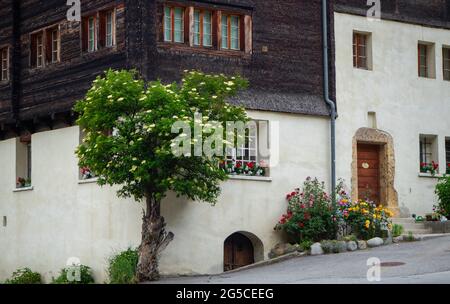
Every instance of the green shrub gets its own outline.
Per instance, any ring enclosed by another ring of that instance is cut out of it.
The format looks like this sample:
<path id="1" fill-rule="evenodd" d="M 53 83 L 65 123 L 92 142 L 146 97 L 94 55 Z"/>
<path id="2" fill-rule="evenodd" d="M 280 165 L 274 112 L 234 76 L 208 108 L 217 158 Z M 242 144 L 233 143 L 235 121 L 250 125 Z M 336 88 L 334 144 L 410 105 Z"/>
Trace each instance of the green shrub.
<path id="1" fill-rule="evenodd" d="M 335 253 L 339 253 L 339 251 L 338 242 L 335 240 L 325 240 L 321 242 L 321 246 L 324 252 L 324 253 L 328 254 Z"/>
<path id="2" fill-rule="evenodd" d="M 61 270 L 60 274 L 57 278 L 53 278 L 52 283 L 53 284 L 91 284 L 95 283 L 94 279 L 92 275 L 92 269 L 89 267 L 84 265 L 80 265 L 80 266 L 70 266 L 65 268 Z M 69 274 L 72 275 L 76 272 L 76 267 L 79 267 L 80 271 L 80 279 L 71 281 L 68 276 Z"/>
<path id="3" fill-rule="evenodd" d="M 407 237 L 406 235 L 405 241 L 410 242 L 414 242 L 415 240 L 415 238 L 412 231 L 409 231 Z"/>
<path id="4" fill-rule="evenodd" d="M 129 248 L 129 249 L 118 254 L 114 256 L 109 259 L 109 265 L 108 269 L 109 281 L 110 284 L 135 284 L 137 281 L 135 277 L 138 260 L 138 253 L 137 249 L 133 249 Z"/>
<path id="5" fill-rule="evenodd" d="M 404 228 L 402 225 L 394 224 L 392 228 L 392 236 L 395 237 L 401 236 L 403 234 Z"/>
<path id="6" fill-rule="evenodd" d="M 343 238 L 343 241 L 349 242 L 352 241 L 356 242 L 358 241 L 357 237 L 353 234 L 346 236 Z"/>
<path id="7" fill-rule="evenodd" d="M 5 281 L 5 284 L 40 284 L 42 283 L 41 276 L 39 273 L 35 272 L 28 268 L 22 268 L 17 270 L 13 273 L 11 278 Z"/>
<path id="8" fill-rule="evenodd" d="M 311 247 L 314 243 L 313 241 L 309 240 L 303 240 L 299 245 L 300 249 L 303 251 L 308 251 L 312 248 Z"/>
<path id="9" fill-rule="evenodd" d="M 303 185 L 303 189 L 297 189 L 291 193 L 287 194 L 286 198 L 288 203 L 287 213 L 282 217 L 274 229 L 286 231 L 294 240 L 299 241 L 307 240 L 318 241 L 325 239 L 335 239 L 337 231 L 337 222 L 335 216 L 335 210 L 330 198 L 324 190 L 324 184 L 315 179 L 307 178 Z"/>
<path id="10" fill-rule="evenodd" d="M 439 203 L 437 207 L 435 207 L 435 211 L 440 214 L 444 216 L 449 216 L 450 214 L 450 175 L 443 176 L 445 177 L 440 178 L 435 190 L 436 193 L 439 199 Z"/>

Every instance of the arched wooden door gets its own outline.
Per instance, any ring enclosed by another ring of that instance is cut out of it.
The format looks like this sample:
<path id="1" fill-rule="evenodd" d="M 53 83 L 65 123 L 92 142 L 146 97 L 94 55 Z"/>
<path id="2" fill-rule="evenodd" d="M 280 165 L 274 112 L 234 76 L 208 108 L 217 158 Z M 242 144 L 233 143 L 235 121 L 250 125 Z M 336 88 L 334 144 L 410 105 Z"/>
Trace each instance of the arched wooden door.
<path id="1" fill-rule="evenodd" d="M 253 264 L 254 262 L 254 249 L 251 241 L 247 237 L 240 233 L 234 233 L 225 240 L 224 245 L 224 272 L 228 271 L 248 265 Z"/>

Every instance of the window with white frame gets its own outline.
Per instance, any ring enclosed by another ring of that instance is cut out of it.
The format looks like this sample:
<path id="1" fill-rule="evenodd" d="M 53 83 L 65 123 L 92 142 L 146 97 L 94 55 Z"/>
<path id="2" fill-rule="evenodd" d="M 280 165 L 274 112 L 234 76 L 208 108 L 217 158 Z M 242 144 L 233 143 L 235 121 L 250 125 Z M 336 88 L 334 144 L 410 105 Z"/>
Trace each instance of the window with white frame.
<path id="1" fill-rule="evenodd" d="M 59 61 L 60 53 L 60 40 L 59 29 L 60 28 L 56 27 L 48 30 L 47 39 L 50 39 L 47 44 L 49 47 L 48 52 L 50 52 L 49 59 L 52 63 L 55 63 Z"/>
<path id="2" fill-rule="evenodd" d="M 168 42 L 183 43 L 185 34 L 184 29 L 184 22 L 185 8 L 183 7 L 169 6 L 165 6 L 164 11 L 164 41 Z"/>
<path id="3" fill-rule="evenodd" d="M 44 66 L 44 35 L 44 31 L 41 30 L 41 31 L 31 34 L 30 39 L 31 39 L 30 52 L 30 59 L 31 67 L 34 68 L 39 68 Z"/>
<path id="4" fill-rule="evenodd" d="M 431 173 L 433 174 L 439 172 L 438 151 L 438 141 L 436 135 L 420 135 L 420 173 Z"/>
<path id="5" fill-rule="evenodd" d="M 212 14 L 210 11 L 206 10 L 194 9 L 194 45 L 197 46 L 212 47 Z"/>
<path id="6" fill-rule="evenodd" d="M 80 167 L 79 170 L 79 180 L 88 180 L 96 178 L 96 176 L 92 170 L 88 167 Z M 80 126 L 79 137 L 79 143 L 80 145 L 84 145 L 86 134 L 82 128 Z"/>
<path id="7" fill-rule="evenodd" d="M 222 37 L 221 46 L 222 49 L 235 50 L 240 50 L 240 40 L 241 24 L 240 26 L 241 17 L 237 15 L 222 14 L 221 21 L 221 33 Z"/>
<path id="8" fill-rule="evenodd" d="M 113 10 L 106 12 L 106 21 L 105 19 L 106 25 L 106 47 L 111 47 L 115 45 L 115 15 Z"/>
<path id="9" fill-rule="evenodd" d="M 31 187 L 32 167 L 32 155 L 31 134 L 26 134 L 17 139 L 16 144 L 16 188 L 22 188 Z"/>
<path id="10" fill-rule="evenodd" d="M 251 121 L 245 129 L 245 134 L 243 142 L 237 142 L 241 144 L 233 148 L 227 148 L 226 155 L 226 160 L 224 164 L 222 164 L 227 173 L 231 175 L 268 176 L 268 162 L 267 155 L 263 156 L 259 148 L 263 145 L 268 146 L 268 121 Z"/>
<path id="11" fill-rule="evenodd" d="M 1 57 L 1 81 L 5 81 L 9 80 L 9 49 L 8 47 L 4 47 L 0 49 Z"/>

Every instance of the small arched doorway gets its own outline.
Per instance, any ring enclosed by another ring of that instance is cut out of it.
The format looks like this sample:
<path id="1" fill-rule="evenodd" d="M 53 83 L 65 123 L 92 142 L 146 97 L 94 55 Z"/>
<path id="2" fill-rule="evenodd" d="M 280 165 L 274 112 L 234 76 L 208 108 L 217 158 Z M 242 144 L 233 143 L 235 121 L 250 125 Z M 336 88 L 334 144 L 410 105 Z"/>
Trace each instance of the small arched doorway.
<path id="1" fill-rule="evenodd" d="M 254 253 L 254 248 L 252 242 L 249 238 L 244 235 L 240 233 L 234 233 L 227 238 L 224 243 L 224 272 L 228 271 L 252 264 L 255 262 Z"/>

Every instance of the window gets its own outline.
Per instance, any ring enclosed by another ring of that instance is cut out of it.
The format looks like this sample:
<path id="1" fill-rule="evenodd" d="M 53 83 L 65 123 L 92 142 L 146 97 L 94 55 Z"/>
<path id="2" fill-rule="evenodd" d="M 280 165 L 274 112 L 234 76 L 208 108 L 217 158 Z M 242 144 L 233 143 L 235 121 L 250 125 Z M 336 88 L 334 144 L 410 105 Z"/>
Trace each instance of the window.
<path id="1" fill-rule="evenodd" d="M 366 33 L 353 32 L 353 65 L 355 68 L 364 69 L 368 70 L 371 69 L 371 35 Z"/>
<path id="2" fill-rule="evenodd" d="M 115 15 L 113 11 L 110 11 L 106 13 L 106 47 L 112 47 L 115 43 L 114 39 L 115 33 L 114 35 L 115 29 Z"/>
<path id="3" fill-rule="evenodd" d="M 428 56 L 427 51 L 427 46 L 422 44 L 419 44 L 418 48 L 419 56 L 419 76 L 422 77 L 428 77 L 428 65 L 427 60 Z"/>
<path id="4" fill-rule="evenodd" d="M 243 144 L 235 148 L 227 148 L 226 155 L 226 160 L 224 167 L 227 173 L 234 175 L 266 176 L 267 176 L 269 172 L 268 171 L 269 155 L 267 147 L 268 147 L 268 134 L 269 130 L 267 121 L 253 121 L 248 123 L 245 130 L 245 136 Z M 265 146 L 260 144 L 265 143 Z"/>
<path id="5" fill-rule="evenodd" d="M 446 138 L 445 144 L 446 156 L 446 173 L 449 174 L 450 174 L 450 138 Z"/>
<path id="6" fill-rule="evenodd" d="M 44 46 L 43 35 L 43 31 L 41 31 L 31 35 L 30 59 L 31 63 L 31 67 L 35 67 L 39 68 L 44 66 Z"/>
<path id="7" fill-rule="evenodd" d="M 9 80 L 9 49 L 8 47 L 4 47 L 0 49 L 1 57 L 1 81 L 5 81 Z"/>
<path id="8" fill-rule="evenodd" d="M 46 30 L 46 57 L 47 62 L 51 63 L 55 63 L 60 61 L 60 40 L 59 27 L 54 27 Z"/>
<path id="9" fill-rule="evenodd" d="M 168 42 L 183 43 L 184 41 L 184 8 L 180 7 L 173 7 L 165 6 L 164 11 L 164 41 Z"/>
<path id="10" fill-rule="evenodd" d="M 240 16 L 232 15 L 222 14 L 221 23 L 221 33 L 222 37 L 221 46 L 222 49 L 235 50 L 240 50 Z"/>
<path id="11" fill-rule="evenodd" d="M 96 18 L 94 17 L 89 17 L 88 20 L 88 51 L 91 52 L 95 51 L 96 49 Z"/>
<path id="12" fill-rule="evenodd" d="M 436 135 L 420 135 L 420 170 L 423 174 L 431 171 L 433 167 L 433 164 L 438 164 L 438 141 Z M 433 170 L 437 171 L 438 169 L 436 166 Z"/>
<path id="13" fill-rule="evenodd" d="M 444 47 L 443 50 L 443 79 L 449 81 L 450 81 L 450 48 Z"/>
<path id="14" fill-rule="evenodd" d="M 435 63 L 434 59 L 435 55 L 434 48 L 434 44 L 428 43 L 419 43 L 418 46 L 418 73 L 419 77 L 428 78 L 435 78 Z"/>
<path id="15" fill-rule="evenodd" d="M 53 30 L 51 35 L 52 39 L 51 38 L 52 44 L 52 50 L 51 48 L 52 56 L 52 62 L 57 62 L 59 57 L 59 34 L 57 29 Z"/>
<path id="16" fill-rule="evenodd" d="M 212 14 L 210 11 L 194 10 L 194 45 L 199 46 L 212 47 Z"/>
<path id="17" fill-rule="evenodd" d="M 92 180 L 96 178 L 96 177 L 92 170 L 88 167 L 80 167 L 79 170 L 79 179 L 80 181 L 87 180 Z M 80 145 L 84 145 L 86 134 L 82 128 L 80 126 L 79 133 L 79 143 Z"/>
<path id="18" fill-rule="evenodd" d="M 26 134 L 17 139 L 16 144 L 16 188 L 20 188 L 31 187 L 32 167 L 32 153 L 31 138 L 31 134 Z"/>

